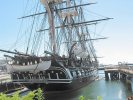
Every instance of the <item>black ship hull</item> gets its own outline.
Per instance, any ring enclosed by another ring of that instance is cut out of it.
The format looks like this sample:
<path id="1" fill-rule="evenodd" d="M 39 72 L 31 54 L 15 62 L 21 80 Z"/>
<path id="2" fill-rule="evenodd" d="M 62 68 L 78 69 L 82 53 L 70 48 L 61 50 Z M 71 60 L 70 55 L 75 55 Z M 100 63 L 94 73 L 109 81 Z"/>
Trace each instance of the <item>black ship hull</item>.
<path id="1" fill-rule="evenodd" d="M 69 59 L 67 64 L 67 59 L 63 60 L 58 58 L 58 60 L 55 60 L 55 59 L 51 61 L 51 65 L 47 69 L 39 70 L 30 71 L 26 70 L 21 71 L 17 70 L 16 71 L 14 70 L 11 74 L 13 82 L 18 83 L 20 83 L 24 85 L 29 88 L 29 89 L 34 90 L 38 88 L 42 88 L 44 91 L 49 92 L 62 92 L 75 90 L 80 88 L 90 83 L 96 79 L 98 74 L 97 72 L 97 68 L 95 64 L 94 63 L 92 64 L 87 61 L 81 59 L 74 62 L 74 60 L 69 61 L 71 60 Z M 43 65 L 39 65 L 39 62 L 38 64 L 36 68 L 36 69 L 41 66 L 42 67 L 46 66 L 47 62 L 48 61 L 44 61 Z M 31 67 L 33 65 L 26 65 L 27 68 Z M 21 67 L 25 67 L 25 65 L 21 65 Z M 82 60 L 82 64 L 81 62 Z M 15 68 L 14 66 L 13 68 Z"/>
<path id="2" fill-rule="evenodd" d="M 34 90 L 38 88 L 41 88 L 46 92 L 52 93 L 51 92 L 57 93 L 71 91 L 76 90 L 87 85 L 93 81 L 98 78 L 97 69 L 83 68 L 51 68 L 51 69 L 34 74 L 32 74 L 29 72 L 16 72 L 12 73 L 12 78 L 13 82 L 18 83 L 20 83 L 24 85 L 28 88 L 32 90 Z"/>
<path id="3" fill-rule="evenodd" d="M 40 83 L 42 84 L 35 83 L 31 84 L 33 83 L 29 84 L 25 83 L 24 85 L 31 90 L 35 90 L 35 89 L 39 88 L 43 89 L 46 93 L 63 93 L 77 90 L 85 86 L 90 84 L 91 82 L 95 81 L 98 77 L 99 76 L 94 76 L 92 77 L 87 77 L 76 79 L 75 79 L 70 83 L 52 83 L 48 84 Z"/>

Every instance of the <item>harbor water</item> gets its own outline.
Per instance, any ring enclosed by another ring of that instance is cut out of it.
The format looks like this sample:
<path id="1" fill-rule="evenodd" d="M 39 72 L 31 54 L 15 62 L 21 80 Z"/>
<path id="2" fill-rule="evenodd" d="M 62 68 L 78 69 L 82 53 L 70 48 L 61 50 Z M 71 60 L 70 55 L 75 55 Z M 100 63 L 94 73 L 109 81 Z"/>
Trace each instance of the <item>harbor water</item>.
<path id="1" fill-rule="evenodd" d="M 117 80 L 113 81 L 109 80 L 110 81 L 106 81 L 104 78 L 104 72 L 105 71 L 101 70 L 99 72 L 99 80 L 97 80 L 94 82 L 93 82 L 85 87 L 80 89 L 80 90 L 69 92 L 71 93 L 59 94 L 48 94 L 45 96 L 46 100 L 79 100 L 80 95 L 81 96 L 85 96 L 85 100 L 88 100 L 89 97 L 89 100 L 97 100 L 97 96 L 103 97 L 102 98 L 102 100 L 126 100 L 127 97 L 132 95 L 133 94 L 131 89 L 129 85 L 124 81 Z"/>

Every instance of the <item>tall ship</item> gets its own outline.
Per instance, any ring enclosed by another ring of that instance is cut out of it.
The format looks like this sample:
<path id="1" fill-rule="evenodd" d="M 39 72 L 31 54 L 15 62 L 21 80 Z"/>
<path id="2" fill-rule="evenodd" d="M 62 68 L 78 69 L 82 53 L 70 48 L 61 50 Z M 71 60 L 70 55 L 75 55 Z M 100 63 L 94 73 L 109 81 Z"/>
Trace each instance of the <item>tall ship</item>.
<path id="1" fill-rule="evenodd" d="M 74 90 L 82 87 L 88 84 L 98 78 L 98 62 L 93 43 L 96 40 L 105 38 L 93 38 L 89 30 L 89 26 L 95 25 L 102 21 L 111 19 L 106 17 L 106 18 L 91 20 L 87 20 L 88 15 L 86 15 L 83 8 L 96 3 L 85 3 L 84 0 L 34 0 L 37 1 L 37 5 L 35 8 L 35 13 L 18 18 L 24 20 L 28 19 L 27 21 L 32 22 L 30 27 L 26 27 L 30 30 L 27 36 L 28 37 L 25 43 L 28 46 L 22 51 L 21 47 L 17 50 L 10 50 L 12 51 L 0 49 L 3 52 L 7 52 L 4 56 L 8 59 L 7 68 L 8 72 L 11 74 L 11 78 L 14 83 L 20 83 L 24 85 L 30 89 L 36 89 L 39 87 L 47 91 L 65 91 Z M 41 9 L 42 12 L 38 12 L 38 9 Z M 41 6 L 41 8 L 38 7 Z"/>

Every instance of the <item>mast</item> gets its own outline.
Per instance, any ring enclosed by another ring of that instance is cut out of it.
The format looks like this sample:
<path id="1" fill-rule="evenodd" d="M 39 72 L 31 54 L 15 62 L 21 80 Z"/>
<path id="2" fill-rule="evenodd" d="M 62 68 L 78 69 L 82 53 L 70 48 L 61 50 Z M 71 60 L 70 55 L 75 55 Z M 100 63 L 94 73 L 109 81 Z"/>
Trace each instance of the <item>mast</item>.
<path id="1" fill-rule="evenodd" d="M 72 24 L 71 20 L 71 16 L 72 16 L 70 12 L 70 9 L 67 9 L 66 15 L 67 19 L 68 27 L 68 34 L 70 43 L 70 47 L 69 50 L 71 48 L 72 44 L 72 33 L 71 24 Z M 67 0 L 66 5 L 67 8 L 71 7 L 70 6 L 70 0 Z"/>
<path id="2" fill-rule="evenodd" d="M 48 13 L 48 16 L 49 28 L 50 31 L 49 31 L 51 46 L 51 51 L 54 53 L 52 54 L 56 54 L 56 45 L 55 32 L 54 18 L 54 10 L 52 2 L 45 0 L 40 0 L 41 2 L 45 7 Z"/>

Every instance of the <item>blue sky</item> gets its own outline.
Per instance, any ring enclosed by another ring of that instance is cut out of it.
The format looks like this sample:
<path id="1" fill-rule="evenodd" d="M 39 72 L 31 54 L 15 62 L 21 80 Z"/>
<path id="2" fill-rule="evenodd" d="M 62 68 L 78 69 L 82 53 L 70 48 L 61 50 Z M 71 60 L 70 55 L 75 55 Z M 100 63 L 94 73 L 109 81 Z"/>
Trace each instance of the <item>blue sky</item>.
<path id="1" fill-rule="evenodd" d="M 110 37 L 108 39 L 104 40 L 100 40 L 95 42 L 96 51 L 98 56 L 104 58 L 99 58 L 100 63 L 109 64 L 116 64 L 120 61 L 122 62 L 126 61 L 125 62 L 133 63 L 133 18 L 133 0 L 91 0 L 89 1 L 93 1 L 98 3 L 94 5 L 91 5 L 88 9 L 91 11 L 95 12 L 104 16 L 111 17 L 115 19 L 109 21 L 105 26 L 104 30 L 102 30 L 99 34 L 106 37 Z M 19 31 L 20 22 L 17 18 L 22 16 L 25 4 L 24 6 L 26 0 L 15 0 L 11 1 L 3 0 L 0 4 L 0 48 L 5 49 L 9 49 L 11 46 L 15 41 L 17 37 L 18 29 Z M 33 1 L 35 0 L 31 0 Z"/>

